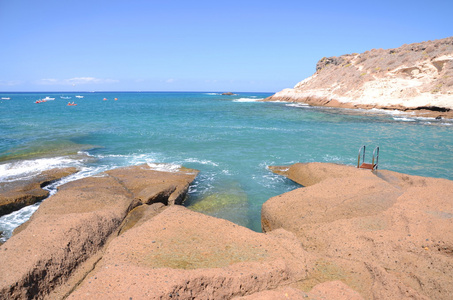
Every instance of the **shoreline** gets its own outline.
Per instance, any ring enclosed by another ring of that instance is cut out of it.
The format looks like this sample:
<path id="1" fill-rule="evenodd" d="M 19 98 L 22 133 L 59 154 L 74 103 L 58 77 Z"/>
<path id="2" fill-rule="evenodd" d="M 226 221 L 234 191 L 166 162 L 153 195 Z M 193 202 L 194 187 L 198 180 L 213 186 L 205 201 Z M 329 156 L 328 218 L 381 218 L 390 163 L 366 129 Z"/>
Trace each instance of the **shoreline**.
<path id="1" fill-rule="evenodd" d="M 303 103 L 311 106 L 339 108 L 354 109 L 363 109 L 365 110 L 378 109 L 386 111 L 390 111 L 395 110 L 408 115 L 438 119 L 453 119 L 453 110 L 449 108 L 445 108 L 433 106 L 426 106 L 410 107 L 404 106 L 402 102 L 398 104 L 387 105 L 383 105 L 375 103 L 361 103 L 352 99 L 348 101 L 343 98 L 341 101 L 334 97 L 320 96 L 316 96 L 296 91 L 293 89 L 286 89 L 260 101 L 266 102 L 279 101 L 294 103 Z"/>

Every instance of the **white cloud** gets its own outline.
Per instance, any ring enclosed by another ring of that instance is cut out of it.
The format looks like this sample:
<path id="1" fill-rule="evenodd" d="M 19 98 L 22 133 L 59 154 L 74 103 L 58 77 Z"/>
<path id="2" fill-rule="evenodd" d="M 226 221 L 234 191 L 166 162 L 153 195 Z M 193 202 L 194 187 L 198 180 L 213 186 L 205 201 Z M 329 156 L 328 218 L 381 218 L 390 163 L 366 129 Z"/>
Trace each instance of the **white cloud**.
<path id="1" fill-rule="evenodd" d="M 17 80 L 8 80 L 10 81 L 4 80 L 0 80 L 0 86 L 14 86 L 22 84 L 24 82 Z"/>
<path id="2" fill-rule="evenodd" d="M 173 78 L 169 78 L 171 79 L 168 79 L 164 82 L 168 83 L 172 83 L 175 82 L 175 79 Z"/>
<path id="3" fill-rule="evenodd" d="M 59 79 L 49 78 L 38 80 L 36 83 L 40 85 L 75 85 L 94 84 L 115 83 L 119 82 L 119 80 L 110 79 L 106 79 L 91 77 L 73 77 L 75 78 L 65 79 Z"/>

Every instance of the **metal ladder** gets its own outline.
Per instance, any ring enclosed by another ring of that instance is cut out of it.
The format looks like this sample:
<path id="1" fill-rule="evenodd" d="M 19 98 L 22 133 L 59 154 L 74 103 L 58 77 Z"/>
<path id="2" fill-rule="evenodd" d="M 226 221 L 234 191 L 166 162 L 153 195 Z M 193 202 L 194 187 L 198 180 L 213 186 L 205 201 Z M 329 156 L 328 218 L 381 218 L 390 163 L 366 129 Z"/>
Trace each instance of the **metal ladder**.
<path id="1" fill-rule="evenodd" d="M 373 153 L 372 162 L 371 164 L 367 163 L 365 163 L 365 153 L 366 147 L 364 144 L 360 149 L 359 147 L 357 168 L 361 168 L 373 170 L 377 170 L 378 168 L 379 150 L 379 146 L 374 149 Z M 362 164 L 360 164 L 361 158 L 361 153 L 362 155 Z"/>

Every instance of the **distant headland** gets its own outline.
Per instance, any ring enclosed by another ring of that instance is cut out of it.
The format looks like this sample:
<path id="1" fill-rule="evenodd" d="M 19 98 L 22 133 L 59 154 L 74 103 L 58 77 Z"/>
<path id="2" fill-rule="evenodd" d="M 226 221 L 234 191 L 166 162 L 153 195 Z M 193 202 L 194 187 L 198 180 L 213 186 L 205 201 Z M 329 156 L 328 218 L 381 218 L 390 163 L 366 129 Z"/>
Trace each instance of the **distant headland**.
<path id="1" fill-rule="evenodd" d="M 323 106 L 370 109 L 370 108 L 393 109 L 425 115 L 430 117 L 453 118 L 453 37 L 443 39 L 405 45 L 394 49 L 373 49 L 360 54 L 355 53 L 320 59 L 316 66 L 316 72 L 310 77 L 300 82 L 293 88 L 285 89 L 264 100 L 271 101 L 279 101 L 301 102 L 315 106 Z"/>

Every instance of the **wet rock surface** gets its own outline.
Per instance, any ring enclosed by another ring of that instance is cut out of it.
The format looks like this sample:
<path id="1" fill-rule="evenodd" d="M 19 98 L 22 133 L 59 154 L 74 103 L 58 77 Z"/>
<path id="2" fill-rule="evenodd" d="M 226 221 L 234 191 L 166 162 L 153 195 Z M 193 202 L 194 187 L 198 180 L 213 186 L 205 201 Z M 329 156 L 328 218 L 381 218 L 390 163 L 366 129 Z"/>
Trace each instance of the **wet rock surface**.
<path id="1" fill-rule="evenodd" d="M 48 197 L 49 193 L 47 190 L 41 189 L 45 186 L 62 178 L 70 175 L 79 171 L 75 168 L 71 167 L 69 168 L 58 168 L 44 171 L 38 175 L 28 179 L 11 181 L 12 182 L 0 182 L 0 216 L 7 214 L 20 209 L 28 205 L 30 205 L 40 201 Z"/>

